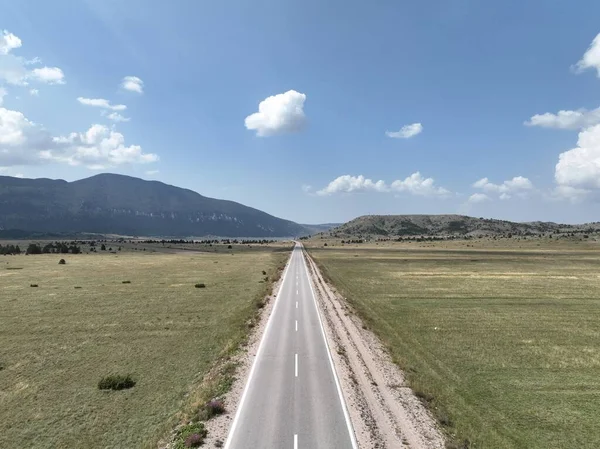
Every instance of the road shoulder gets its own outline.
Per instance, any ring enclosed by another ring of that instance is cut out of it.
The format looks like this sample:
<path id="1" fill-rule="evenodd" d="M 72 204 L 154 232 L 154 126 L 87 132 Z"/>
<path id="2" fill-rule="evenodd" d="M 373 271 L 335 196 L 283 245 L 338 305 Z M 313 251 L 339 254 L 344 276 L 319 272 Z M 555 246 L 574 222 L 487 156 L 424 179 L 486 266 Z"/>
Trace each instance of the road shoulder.
<path id="1" fill-rule="evenodd" d="M 324 279 L 313 260 L 304 252 L 305 256 L 332 356 L 345 398 L 360 449 L 380 448 L 443 449 L 445 445 L 443 436 L 435 420 L 406 384 L 403 373 L 392 361 L 389 355 L 373 333 L 364 328 L 360 320 L 340 295 Z"/>

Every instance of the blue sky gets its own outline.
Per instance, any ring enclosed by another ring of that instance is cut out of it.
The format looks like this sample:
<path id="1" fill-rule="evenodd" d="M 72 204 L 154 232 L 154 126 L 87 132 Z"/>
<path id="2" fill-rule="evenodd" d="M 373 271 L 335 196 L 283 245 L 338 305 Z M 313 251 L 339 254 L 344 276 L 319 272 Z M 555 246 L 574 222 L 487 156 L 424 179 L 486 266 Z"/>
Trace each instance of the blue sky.
<path id="1" fill-rule="evenodd" d="M 293 1 L 190 1 L 150 2 L 139 0 L 0 1 L 0 129 L 0 174 L 75 180 L 101 172 L 123 173 L 189 188 L 207 196 L 234 200 L 284 218 L 306 223 L 345 221 L 361 214 L 456 213 L 515 220 L 598 221 L 600 176 L 600 65 L 600 2 L 591 1 L 423 1 L 419 2 Z"/>

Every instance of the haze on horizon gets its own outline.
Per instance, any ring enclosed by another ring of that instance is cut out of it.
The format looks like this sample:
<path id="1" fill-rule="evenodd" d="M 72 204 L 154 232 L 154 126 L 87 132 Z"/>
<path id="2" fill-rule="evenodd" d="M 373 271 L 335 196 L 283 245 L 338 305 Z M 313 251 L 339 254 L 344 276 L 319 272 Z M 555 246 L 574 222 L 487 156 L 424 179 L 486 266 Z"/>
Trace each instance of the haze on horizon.
<path id="1" fill-rule="evenodd" d="M 0 175 L 76 180 L 102 172 L 120 173 L 192 189 L 205 196 L 232 200 L 299 223 L 343 222 L 364 214 L 456 213 L 520 221 L 538 220 L 571 223 L 598 221 L 597 204 L 600 185 L 600 108 L 593 97 L 600 85 L 600 3 L 588 1 L 550 5 L 542 0 L 485 5 L 469 0 L 415 4 L 386 1 L 375 6 L 361 2 L 242 2 L 155 4 L 150 7 L 143 1 L 91 0 L 75 3 L 62 0 L 54 3 L 1 1 L 4 20 L 0 22 Z"/>

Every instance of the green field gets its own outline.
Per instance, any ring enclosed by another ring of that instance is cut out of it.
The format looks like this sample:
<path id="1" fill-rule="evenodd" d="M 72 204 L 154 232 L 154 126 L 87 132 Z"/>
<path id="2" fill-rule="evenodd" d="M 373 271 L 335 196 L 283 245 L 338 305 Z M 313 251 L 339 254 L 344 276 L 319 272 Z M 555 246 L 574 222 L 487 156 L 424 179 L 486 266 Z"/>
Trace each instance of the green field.
<path id="1" fill-rule="evenodd" d="M 264 280 L 263 269 L 272 280 L 288 258 L 289 248 L 276 245 L 253 248 L 234 246 L 233 250 L 220 249 L 215 253 L 185 252 L 160 253 L 124 251 L 114 254 L 0 256 L 0 448 L 122 448 L 155 447 L 158 439 L 168 434 L 182 412 L 207 395 L 227 388 L 228 378 L 216 376 L 212 384 L 202 381 L 218 360 L 230 354 L 248 332 L 248 321 L 256 314 L 257 305 L 272 284 Z M 132 374 L 137 385 L 129 390 L 105 392 L 96 388 L 100 378 L 111 373 Z M 207 288 L 194 288 L 195 283 L 205 283 Z M 58 265 L 59 258 L 66 258 L 66 265 Z"/>
<path id="2" fill-rule="evenodd" d="M 600 248 L 597 243 L 569 245 L 545 241 L 550 251 L 536 243 L 528 249 L 518 248 L 521 243 L 510 243 L 508 248 L 486 248 L 485 242 L 476 242 L 477 248 L 464 247 L 473 244 L 462 242 L 422 246 L 405 244 L 365 245 L 324 247 L 321 241 L 309 242 L 310 252 L 328 278 L 348 299 L 368 326 L 381 338 L 398 364 L 405 370 L 410 384 L 443 423 L 451 440 L 463 447 L 486 448 L 600 448 Z"/>

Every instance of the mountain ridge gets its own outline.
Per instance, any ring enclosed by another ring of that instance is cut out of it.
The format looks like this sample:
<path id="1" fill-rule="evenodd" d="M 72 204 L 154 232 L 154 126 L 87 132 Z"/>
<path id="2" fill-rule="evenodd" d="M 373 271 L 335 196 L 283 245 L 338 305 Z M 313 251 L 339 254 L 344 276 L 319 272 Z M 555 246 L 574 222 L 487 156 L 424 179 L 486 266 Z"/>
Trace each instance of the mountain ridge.
<path id="1" fill-rule="evenodd" d="M 193 236 L 216 235 L 227 237 L 290 237 L 307 234 L 308 230 L 296 223 L 276 217 L 259 210 L 233 201 L 210 198 L 188 189 L 181 188 L 158 181 L 151 181 L 124 175 L 104 173 L 72 182 L 45 178 L 29 179 L 0 176 L 0 229 L 14 229 L 39 232 L 78 232 L 154 236 Z"/>
<path id="2" fill-rule="evenodd" d="M 519 235 L 573 232 L 596 231 L 600 229 L 600 223 L 596 222 L 577 225 L 571 225 L 540 221 L 526 222 L 514 222 L 506 220 L 479 218 L 455 214 L 443 214 L 439 215 L 367 215 L 358 217 L 329 231 L 331 235 L 394 237 L 405 236 L 456 236 L 505 235 L 512 234 Z"/>

